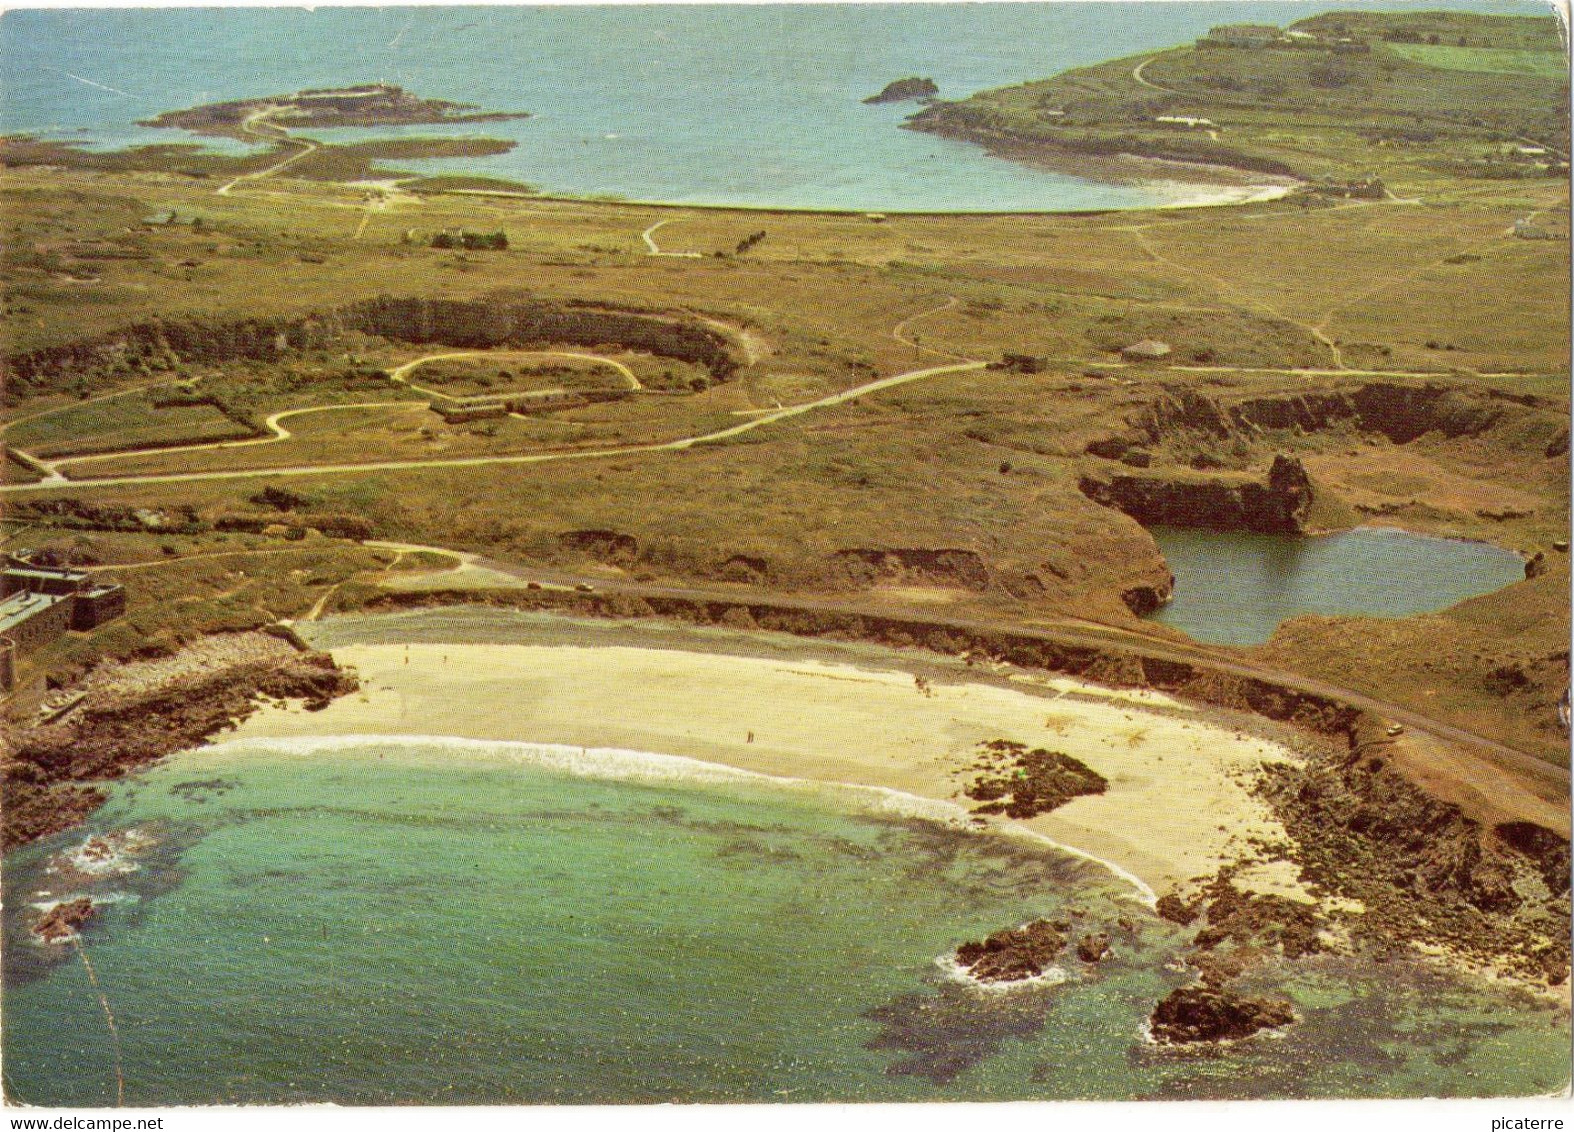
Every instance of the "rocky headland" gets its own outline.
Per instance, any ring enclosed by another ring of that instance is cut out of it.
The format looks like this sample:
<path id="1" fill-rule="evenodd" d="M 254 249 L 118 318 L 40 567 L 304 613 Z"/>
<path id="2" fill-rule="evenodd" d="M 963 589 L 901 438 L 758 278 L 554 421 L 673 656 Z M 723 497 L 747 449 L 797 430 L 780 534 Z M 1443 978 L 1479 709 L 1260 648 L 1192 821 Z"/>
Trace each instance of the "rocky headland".
<path id="1" fill-rule="evenodd" d="M 74 826 L 107 798 L 99 785 L 171 753 L 191 747 L 228 728 L 254 711 L 262 698 L 303 700 L 308 709 L 319 708 L 359 686 L 353 674 L 340 669 L 328 655 L 302 649 L 285 636 L 258 631 L 208 636 L 165 658 L 101 664 L 76 685 L 84 696 L 70 711 L 48 723 L 23 723 L 11 730 L 9 750 L 0 766 L 0 785 L 4 792 L 3 837 L 6 850 Z"/>
<path id="2" fill-rule="evenodd" d="M 163 113 L 137 124 L 155 128 L 177 128 L 204 134 L 242 134 L 247 124 L 265 116 L 270 124 L 286 128 L 309 127 L 315 128 L 472 123 L 528 118 L 529 113 L 484 111 L 472 105 L 437 99 L 423 99 L 394 84 L 377 83 L 340 88 L 311 89 L 285 94 L 215 103 Z"/>

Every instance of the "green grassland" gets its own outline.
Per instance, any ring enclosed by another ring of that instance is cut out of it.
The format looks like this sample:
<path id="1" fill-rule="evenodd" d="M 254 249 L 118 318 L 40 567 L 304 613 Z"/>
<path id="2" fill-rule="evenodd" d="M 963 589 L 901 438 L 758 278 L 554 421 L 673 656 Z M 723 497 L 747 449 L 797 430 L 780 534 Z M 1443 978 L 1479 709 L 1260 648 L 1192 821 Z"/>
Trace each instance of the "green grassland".
<path id="1" fill-rule="evenodd" d="M 1395 54 L 1430 67 L 1471 72 L 1532 75 L 1553 78 L 1567 75 L 1568 61 L 1562 51 L 1542 51 L 1506 48 L 1485 48 L 1420 44 L 1396 44 L 1387 45 L 1387 49 Z"/>
<path id="2" fill-rule="evenodd" d="M 1352 36 L 1362 41 L 1360 51 L 1321 46 L 1261 50 L 1188 46 L 1077 70 L 1046 80 L 983 92 L 960 103 L 938 103 L 915 116 L 914 127 L 976 140 L 1010 152 L 1038 152 L 1040 156 L 1126 153 L 1205 162 L 1294 176 L 1348 178 L 1376 172 L 1397 192 L 1427 191 L 1501 144 L 1521 138 L 1543 143 L 1567 158 L 1568 87 L 1556 22 L 1547 19 L 1443 18 L 1378 13 L 1336 14 L 1293 24 L 1293 29 L 1325 37 Z M 1211 129 L 1155 122 L 1161 115 L 1207 119 Z M 1484 63 L 1512 56 L 1518 65 L 1510 72 Z M 1522 167 L 1515 174 L 1551 173 Z"/>
<path id="3" fill-rule="evenodd" d="M 155 392 L 142 392 L 109 400 L 97 401 L 25 422 L 5 434 L 8 443 L 35 454 L 50 457 L 149 447 L 167 443 L 194 443 L 252 436 L 254 430 L 230 417 L 212 403 L 182 403 Z"/>
<path id="4" fill-rule="evenodd" d="M 1136 621 L 1120 594 L 1164 575 L 1155 544 L 1136 522 L 1085 497 L 1078 481 L 1130 470 L 1088 446 L 1136 435 L 1151 474 L 1184 481 L 1260 481 L 1280 451 L 1305 461 L 1329 526 L 1367 518 L 1534 551 L 1567 536 L 1568 474 L 1554 435 L 1568 414 L 1568 180 L 1520 162 L 1512 179 L 1480 160 L 1519 135 L 1567 150 L 1556 77 L 1434 68 L 1388 48 L 1384 30 L 1481 51 L 1545 51 L 1548 21 L 1397 24 L 1357 13 L 1349 30 L 1372 39 L 1371 54 L 1183 49 L 1154 56 L 1134 81 L 1137 57 L 969 100 L 1031 137 L 1158 138 L 1313 175 L 1380 172 L 1392 195 L 1346 201 L 1311 192 L 1235 207 L 1081 215 L 888 217 L 682 208 L 365 188 L 312 179 L 296 166 L 216 194 L 217 181 L 141 167 L 6 162 L 0 181 L 5 286 L 0 333 L 7 356 L 106 342 L 150 320 L 205 328 L 219 338 L 249 320 L 318 318 L 377 295 L 478 301 L 506 297 L 646 312 L 723 327 L 740 355 L 724 381 L 695 364 L 610 342 L 570 348 L 628 364 L 649 392 L 544 414 L 448 424 L 388 371 L 455 346 L 346 333 L 316 346 L 224 360 L 105 350 L 97 363 L 6 389 L 7 444 L 37 457 L 135 444 L 140 450 L 59 468 L 69 478 L 293 469 L 301 475 L 72 486 L 6 496 L 16 545 L 92 543 L 81 553 L 161 561 L 132 573 L 135 616 L 38 659 L 45 668 L 135 649 L 136 639 L 305 613 L 335 585 L 341 601 L 372 592 L 389 553 L 307 536 L 313 524 L 363 518 L 378 537 L 464 549 L 577 576 L 819 597 L 882 611 L 929 611 L 1015 624 L 1093 621 L 1162 638 L 1173 631 Z M 1491 692 L 1485 673 L 1547 643 L 1513 628 L 1530 611 L 1567 636 L 1567 559 L 1553 553 L 1551 573 L 1506 591 L 1490 615 L 1406 623 L 1402 634 L 1363 623 L 1295 627 L 1297 648 L 1270 646 L 1276 664 L 1371 687 L 1469 725 L 1472 712 L 1548 758 L 1567 755 L 1563 738 L 1510 723 L 1522 701 Z M 1344 423 L 1210 430 L 1193 420 L 1142 432 L 1162 406 L 1347 395 L 1384 376 L 1394 385 L 1455 397 L 1499 423 L 1474 431 L 1448 423 L 1403 443 Z M 408 380 L 460 396 L 500 389 L 509 381 L 593 381 L 608 370 L 507 352 L 414 369 Z M 1035 359 L 1031 367 L 950 370 L 677 451 L 595 453 L 708 435 L 892 375 L 1009 354 Z M 288 440 L 177 453 L 156 448 L 213 440 L 222 419 L 262 437 L 270 414 L 383 401 L 416 403 L 290 415 Z M 433 249 L 423 235 L 457 229 L 507 233 L 507 250 Z M 1152 115 L 1175 112 L 1212 118 L 1220 137 L 1150 129 Z M 1119 349 L 1145 337 L 1173 346 L 1165 365 L 1125 365 Z M 180 535 L 137 530 L 137 512 L 192 515 Z M 1454 667 L 1421 680 L 1410 660 L 1445 644 Z M 880 547 L 915 551 L 908 565 L 848 563 Z M 575 532 L 615 532 L 633 545 L 611 557 Z M 577 458 L 455 467 L 438 461 L 543 455 Z M 1520 240 L 1513 225 L 1529 215 L 1564 238 Z M 320 473 L 314 467 L 396 460 L 423 466 Z M 660 248 L 694 257 L 651 256 L 640 235 L 661 220 Z M 271 484 L 301 497 L 282 512 L 258 494 Z M 1314 86 L 1312 67 L 1337 65 L 1349 81 Z M 256 554 L 242 578 L 216 553 Z M 972 554 L 988 582 L 946 563 Z M 39 478 L 8 459 L 6 483 Z M 263 536 L 216 529 L 237 516 Z M 180 223 L 143 223 L 164 210 Z"/>

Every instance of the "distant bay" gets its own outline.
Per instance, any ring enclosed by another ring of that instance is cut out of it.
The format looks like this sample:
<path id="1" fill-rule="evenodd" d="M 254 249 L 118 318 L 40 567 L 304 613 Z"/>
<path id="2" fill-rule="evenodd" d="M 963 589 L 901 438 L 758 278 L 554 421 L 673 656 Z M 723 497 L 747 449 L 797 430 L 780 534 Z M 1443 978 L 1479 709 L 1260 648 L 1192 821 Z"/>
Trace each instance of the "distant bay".
<path id="1" fill-rule="evenodd" d="M 474 126 L 407 128 L 403 134 L 477 133 L 514 140 L 516 149 L 495 157 L 399 163 L 417 173 L 477 173 L 525 181 L 552 195 L 777 208 L 960 212 L 1089 210 L 1189 203 L 1219 195 L 1218 188 L 1173 181 L 1115 184 L 994 158 L 976 146 L 903 130 L 899 124 L 918 104 L 865 105 L 862 100 L 903 76 L 932 76 L 946 99 L 1191 40 L 1215 23 L 1289 22 L 1330 8 L 1330 3 L 1069 3 L 97 10 L 11 11 L 0 18 L 0 129 L 112 147 L 193 140 L 187 134 L 135 125 L 159 112 L 208 102 L 380 80 L 399 84 L 421 95 L 532 113 L 532 119 Z M 1541 16 L 1542 4 L 1481 2 L 1450 7 Z M 334 137 L 393 131 L 332 131 Z"/>

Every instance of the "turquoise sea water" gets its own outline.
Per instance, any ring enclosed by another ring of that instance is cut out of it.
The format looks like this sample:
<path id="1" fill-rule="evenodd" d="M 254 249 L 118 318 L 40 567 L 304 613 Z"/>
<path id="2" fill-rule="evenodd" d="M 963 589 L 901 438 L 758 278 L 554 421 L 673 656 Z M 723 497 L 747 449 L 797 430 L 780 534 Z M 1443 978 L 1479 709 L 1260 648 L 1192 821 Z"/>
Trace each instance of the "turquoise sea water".
<path id="1" fill-rule="evenodd" d="M 1303 614 L 1403 617 L 1441 609 L 1524 579 L 1523 561 L 1518 555 L 1490 544 L 1428 537 L 1388 528 L 1362 528 L 1334 535 L 1310 538 L 1158 528 L 1151 531 L 1176 579 L 1173 601 L 1151 617 L 1180 629 L 1199 640 L 1232 644 L 1264 643 L 1283 620 Z"/>
<path id="2" fill-rule="evenodd" d="M 117 1057 L 100 1000 L 75 949 L 29 943 L 22 925 L 32 905 L 85 892 L 114 899 L 86 929 L 83 945 L 116 1024 L 127 1104 L 287 1101 L 479 1103 L 1537 1094 L 1563 1083 L 1568 1021 L 1539 1005 L 1398 961 L 1367 969 L 1330 959 L 1283 978 L 1304 1019 L 1286 1034 L 1211 1051 L 1166 1051 L 1144 1044 L 1139 1028 L 1153 1001 L 1188 977 L 1165 966 L 1184 941 L 1099 866 L 1031 841 L 968 832 L 912 816 L 888 794 L 778 785 L 681 761 L 515 745 L 388 739 L 231 745 L 180 756 L 125 783 L 89 826 L 6 858 L 4 1076 L 12 1100 L 65 1106 L 113 1103 Z M 956 983 L 935 961 L 961 941 L 1039 914 L 1111 930 L 1117 957 L 1090 972 L 1069 956 L 1062 984 L 990 994 Z M 92 831 L 125 841 L 132 842 L 95 875 L 63 870 Z"/>
<path id="3" fill-rule="evenodd" d="M 399 163 L 415 171 L 481 173 L 523 180 L 551 193 L 707 204 L 901 211 L 1065 210 L 1145 206 L 1195 198 L 1195 189 L 1106 184 L 991 158 L 981 148 L 899 129 L 916 104 L 865 106 L 860 101 L 900 76 L 932 75 L 946 98 L 1189 41 L 1214 24 L 1234 21 L 1287 23 L 1330 7 L 1307 1 L 1186 3 L 1073 3 L 576 7 L 229 9 L 9 11 L 0 22 L 0 129 L 115 145 L 191 140 L 184 133 L 137 128 L 134 123 L 168 109 L 315 87 L 387 80 L 422 94 L 535 114 L 530 120 L 468 126 L 456 131 L 515 139 L 518 149 L 492 158 Z M 1483 1 L 1459 8 L 1544 15 L 1545 5 Z M 426 126 L 406 133 L 455 132 Z"/>

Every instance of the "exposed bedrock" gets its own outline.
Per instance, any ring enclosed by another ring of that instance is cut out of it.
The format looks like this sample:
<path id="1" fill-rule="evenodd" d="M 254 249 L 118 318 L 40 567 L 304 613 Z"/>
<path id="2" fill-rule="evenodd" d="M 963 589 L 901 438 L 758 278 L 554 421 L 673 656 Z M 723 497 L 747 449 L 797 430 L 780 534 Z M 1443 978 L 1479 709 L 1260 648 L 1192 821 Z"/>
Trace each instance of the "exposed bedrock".
<path id="1" fill-rule="evenodd" d="M 615 345 L 705 366 L 717 381 L 729 380 L 740 364 L 732 342 L 720 331 L 695 319 L 656 311 L 597 305 L 571 300 L 551 301 L 516 296 L 463 300 L 383 296 L 318 313 L 236 320 L 192 316 L 152 319 L 94 339 L 7 357 L 5 365 L 12 381 L 41 390 L 83 373 L 169 368 L 181 362 L 214 363 L 245 359 L 274 360 L 296 350 L 329 347 L 350 331 L 417 345 L 441 345 L 464 349 L 519 348 L 558 343 L 590 347 Z"/>
<path id="2" fill-rule="evenodd" d="M 1567 424 L 1562 413 L 1538 397 L 1436 384 L 1412 385 L 1389 381 L 1374 381 L 1353 390 L 1232 398 L 1211 396 L 1189 389 L 1172 387 L 1127 419 L 1131 434 L 1093 442 L 1090 453 L 1117 460 L 1133 444 L 1186 440 L 1251 440 L 1276 432 L 1313 433 L 1333 429 L 1383 437 L 1396 444 L 1407 444 L 1432 432 L 1448 440 L 1500 431 L 1515 446 L 1553 458 L 1567 449 Z"/>
<path id="3" fill-rule="evenodd" d="M 79 897 L 53 906 L 43 913 L 30 929 L 37 938 L 47 943 L 64 943 L 75 939 L 84 925 L 95 916 L 96 907 L 89 897 Z"/>
<path id="4" fill-rule="evenodd" d="M 1105 480 L 1088 474 L 1079 479 L 1079 489 L 1092 500 L 1128 514 L 1144 526 L 1162 525 L 1220 530 L 1298 534 L 1303 532 L 1313 499 L 1313 486 L 1299 458 L 1277 455 L 1265 482 L 1194 475 L 1174 479 L 1158 475 L 1117 475 Z"/>
<path id="5" fill-rule="evenodd" d="M 1039 919 L 1017 928 L 995 932 L 981 941 L 963 943 L 956 951 L 956 963 L 979 981 L 995 983 L 1019 981 L 1039 977 L 1066 945 L 1063 936 L 1049 921 Z"/>
<path id="6" fill-rule="evenodd" d="M 885 583 L 937 586 L 982 592 L 990 586 L 991 572 L 982 556 L 973 550 L 941 548 L 850 548 L 837 551 L 830 557 L 829 567 L 832 575 L 847 584 L 867 586 Z"/>
<path id="7" fill-rule="evenodd" d="M 558 536 L 558 542 L 561 549 L 610 565 L 625 567 L 634 564 L 638 557 L 639 549 L 638 541 L 630 535 L 610 530 L 591 529 L 566 531 Z"/>
<path id="8" fill-rule="evenodd" d="M 1291 1004 L 1283 1000 L 1244 997 L 1229 991 L 1203 986 L 1176 989 L 1157 1005 L 1149 1019 L 1150 1032 L 1154 1040 L 1163 1043 L 1178 1044 L 1241 1039 L 1264 1029 L 1281 1027 L 1295 1021 Z"/>
<path id="9" fill-rule="evenodd" d="M 1517 972 L 1558 984 L 1568 977 L 1569 840 L 1556 832 L 1531 822 L 1513 821 L 1486 827 L 1455 804 L 1429 795 L 1391 765 L 1386 744 L 1367 735 L 1343 759 L 1319 758 L 1304 766 L 1266 765 L 1259 789 L 1299 847 L 1303 876 L 1335 892 L 1359 900 L 1368 910 L 1355 921 L 1358 936 L 1377 942 L 1414 938 L 1490 961 L 1507 961 Z"/>
<path id="10" fill-rule="evenodd" d="M 9 849 L 72 826 L 105 799 L 103 791 L 80 784 L 116 779 L 137 767 L 192 746 L 232 726 L 256 709 L 259 697 L 303 700 L 307 710 L 316 710 L 359 686 L 353 673 L 339 669 L 328 654 L 302 651 L 269 632 L 215 635 L 191 644 L 172 657 L 99 667 L 77 686 L 86 693 L 79 707 L 58 721 L 11 729 L 11 749 L 0 763 L 0 784 L 6 801 L 3 816 L 4 848 Z"/>

